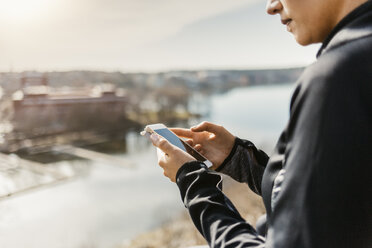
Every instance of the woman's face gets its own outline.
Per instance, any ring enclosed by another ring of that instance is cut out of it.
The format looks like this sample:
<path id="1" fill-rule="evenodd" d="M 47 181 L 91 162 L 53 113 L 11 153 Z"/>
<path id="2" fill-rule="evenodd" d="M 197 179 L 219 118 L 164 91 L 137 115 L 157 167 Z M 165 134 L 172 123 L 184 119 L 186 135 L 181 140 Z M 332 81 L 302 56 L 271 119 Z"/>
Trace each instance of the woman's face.
<path id="1" fill-rule="evenodd" d="M 335 0 L 268 0 L 267 5 L 267 12 L 272 15 L 279 14 L 283 24 L 287 26 L 287 30 L 293 34 L 297 42 L 302 45 L 306 45 L 314 43 L 322 42 L 339 21 L 341 19 L 340 15 L 342 14 L 343 1 Z"/>

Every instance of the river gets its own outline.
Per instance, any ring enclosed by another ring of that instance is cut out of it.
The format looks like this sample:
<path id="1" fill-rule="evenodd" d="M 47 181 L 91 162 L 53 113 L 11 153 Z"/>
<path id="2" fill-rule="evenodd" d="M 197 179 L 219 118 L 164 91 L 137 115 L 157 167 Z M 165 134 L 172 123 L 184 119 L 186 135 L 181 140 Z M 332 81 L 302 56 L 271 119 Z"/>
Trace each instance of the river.
<path id="1" fill-rule="evenodd" d="M 46 248 L 113 247 L 129 239 L 142 232 L 149 230 L 174 217 L 184 208 L 181 201 L 177 187 L 162 175 L 162 171 L 156 164 L 156 152 L 149 141 L 135 133 L 129 133 L 127 137 L 127 152 L 116 156 L 132 161 L 136 166 L 131 169 L 118 167 L 100 162 L 83 160 L 73 161 L 63 161 L 57 163 L 67 163 L 78 166 L 89 166 L 89 173 L 68 182 L 51 187 L 30 192 L 0 201 L 0 247 L 7 248 L 27 247 L 32 248 Z M 204 119 L 221 124 L 237 136 L 249 139 L 258 145 L 265 148 L 269 154 L 288 118 L 289 101 L 292 90 L 293 84 L 285 85 L 238 88 L 224 94 L 219 94 L 199 101 L 198 106 L 203 105 L 207 110 L 207 115 Z M 196 120 L 189 124 L 196 124 Z"/>

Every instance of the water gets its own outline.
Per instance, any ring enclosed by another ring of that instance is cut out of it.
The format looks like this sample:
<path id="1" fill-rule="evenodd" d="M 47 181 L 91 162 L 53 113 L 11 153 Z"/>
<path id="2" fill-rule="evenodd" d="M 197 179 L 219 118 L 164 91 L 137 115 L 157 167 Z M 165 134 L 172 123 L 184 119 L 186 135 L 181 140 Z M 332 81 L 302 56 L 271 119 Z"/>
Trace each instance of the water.
<path id="1" fill-rule="evenodd" d="M 235 135 L 241 138 L 249 139 L 258 146 L 261 146 L 269 152 L 274 146 L 281 132 L 284 128 L 289 117 L 289 103 L 292 92 L 293 84 L 284 84 L 286 85 L 252 87 L 248 88 L 237 88 L 223 95 L 212 96 L 210 105 L 212 106 L 209 119 L 211 122 L 218 123 L 222 125 Z"/>
<path id="2" fill-rule="evenodd" d="M 177 188 L 170 184 L 168 180 L 162 176 L 162 171 L 156 166 L 156 154 L 152 146 L 140 146 L 139 150 L 122 156 L 135 162 L 136 169 L 127 169 L 99 163 L 77 161 L 72 163 L 87 163 L 91 168 L 89 175 L 67 183 L 15 197 L 0 203 L 0 211 L 7 214 L 0 217 L 0 247 L 83 247 L 87 245 L 91 247 L 110 247 L 143 231 L 155 227 L 165 220 L 177 214 L 183 207 L 179 199 L 179 194 Z M 141 143 L 135 141 L 132 137 L 132 143 Z"/>
<path id="3" fill-rule="evenodd" d="M 0 247 L 8 248 L 23 247 L 33 248 L 84 247 L 112 247 L 142 232 L 158 226 L 164 221 L 177 215 L 183 208 L 177 187 L 162 175 L 162 171 L 156 164 L 156 151 L 144 138 L 132 133 L 127 137 L 128 149 L 126 154 L 116 155 L 136 163 L 134 170 L 91 161 L 72 161 L 59 163 L 75 163 L 80 166 L 83 164 L 90 167 L 89 174 L 67 183 L 21 195 L 0 202 Z M 234 134 L 243 138 L 247 138 L 268 149 L 272 149 L 288 117 L 288 111 L 289 101 L 292 85 L 282 85 L 236 89 L 226 94 L 214 96 L 205 100 L 205 104 L 210 106 L 209 115 L 206 119 L 223 125 Z"/>

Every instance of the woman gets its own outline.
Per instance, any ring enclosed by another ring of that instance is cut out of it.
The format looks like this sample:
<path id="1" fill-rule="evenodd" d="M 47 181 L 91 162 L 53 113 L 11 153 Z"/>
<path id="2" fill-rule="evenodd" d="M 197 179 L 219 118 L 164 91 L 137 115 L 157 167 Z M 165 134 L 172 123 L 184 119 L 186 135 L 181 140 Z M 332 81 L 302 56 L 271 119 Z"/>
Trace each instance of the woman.
<path id="1" fill-rule="evenodd" d="M 372 247 L 372 55 L 372 0 L 268 0 L 267 11 L 271 15 L 279 14 L 282 22 L 300 45 L 322 42 L 317 61 L 306 69 L 299 79 L 291 101 L 289 122 L 280 137 L 273 154 L 269 157 L 250 142 L 235 137 L 221 126 L 205 122 L 191 129 L 173 129 L 177 134 L 190 139 L 191 144 L 214 163 L 215 170 L 229 175 L 241 182 L 246 182 L 253 191 L 262 196 L 267 213 L 267 221 L 263 233 L 258 233 L 250 224 L 246 223 L 220 189 L 220 176 L 215 172 L 155 134 L 151 136 L 153 144 L 163 150 L 166 156 L 160 157 L 158 163 L 164 170 L 164 174 L 172 180 L 177 182 L 183 200 L 196 226 L 211 247 L 256 247 L 317 248 L 334 247 L 363 248 Z"/>

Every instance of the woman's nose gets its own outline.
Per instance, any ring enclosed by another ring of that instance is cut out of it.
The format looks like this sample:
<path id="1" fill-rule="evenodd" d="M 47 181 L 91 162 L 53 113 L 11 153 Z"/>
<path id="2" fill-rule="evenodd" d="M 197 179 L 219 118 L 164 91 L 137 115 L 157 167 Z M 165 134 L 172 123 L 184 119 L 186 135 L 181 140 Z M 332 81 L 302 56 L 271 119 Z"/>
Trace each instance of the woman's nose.
<path id="1" fill-rule="evenodd" d="M 278 13 L 282 10 L 283 7 L 281 1 L 279 0 L 268 0 L 267 2 L 266 9 L 267 13 L 271 15 L 274 15 Z"/>

